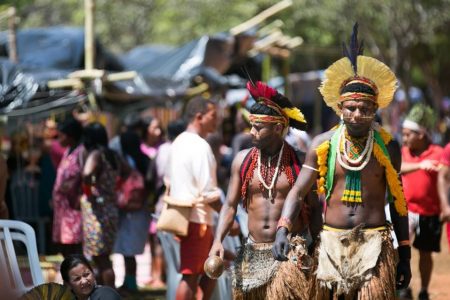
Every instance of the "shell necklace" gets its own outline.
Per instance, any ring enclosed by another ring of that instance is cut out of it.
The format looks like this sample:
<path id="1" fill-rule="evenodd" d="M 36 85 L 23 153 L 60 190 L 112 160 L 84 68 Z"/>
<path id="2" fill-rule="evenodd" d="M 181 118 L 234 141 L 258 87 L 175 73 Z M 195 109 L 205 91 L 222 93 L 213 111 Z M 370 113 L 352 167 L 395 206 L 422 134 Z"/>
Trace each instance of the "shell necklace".
<path id="1" fill-rule="evenodd" d="M 270 183 L 270 185 L 267 185 L 261 174 L 261 151 L 262 150 L 258 149 L 258 166 L 257 173 L 259 181 L 261 182 L 265 189 L 267 189 L 269 194 L 269 200 L 272 200 L 272 191 L 276 181 L 278 174 L 281 162 L 281 159 L 283 155 L 284 145 L 284 141 L 280 150 L 275 171 L 275 172 Z M 268 167 L 270 170 L 270 165 L 271 159 L 269 159 L 268 162 Z"/>

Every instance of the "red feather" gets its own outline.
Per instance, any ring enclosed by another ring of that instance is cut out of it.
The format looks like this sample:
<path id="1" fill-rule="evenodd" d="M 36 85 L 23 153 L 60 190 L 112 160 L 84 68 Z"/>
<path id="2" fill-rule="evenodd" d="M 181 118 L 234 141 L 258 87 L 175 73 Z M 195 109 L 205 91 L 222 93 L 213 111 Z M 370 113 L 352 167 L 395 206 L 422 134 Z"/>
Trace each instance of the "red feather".
<path id="1" fill-rule="evenodd" d="M 253 82 L 247 82 L 247 88 L 250 93 L 255 100 L 259 98 L 265 98 L 271 100 L 273 96 L 277 95 L 278 92 L 273 88 L 260 81 L 256 81 L 256 86 L 251 83 Z"/>

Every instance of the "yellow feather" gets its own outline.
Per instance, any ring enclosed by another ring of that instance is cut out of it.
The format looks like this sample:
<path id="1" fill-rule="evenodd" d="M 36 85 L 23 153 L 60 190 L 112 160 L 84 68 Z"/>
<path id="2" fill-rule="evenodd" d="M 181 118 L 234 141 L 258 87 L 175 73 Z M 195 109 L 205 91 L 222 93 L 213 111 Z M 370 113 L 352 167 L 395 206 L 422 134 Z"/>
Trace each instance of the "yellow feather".
<path id="1" fill-rule="evenodd" d="M 397 80 L 395 75 L 388 66 L 374 58 L 365 56 L 358 56 L 357 65 L 357 71 L 359 76 L 370 79 L 377 87 L 379 92 L 378 94 L 377 101 L 379 108 L 383 108 L 388 106 L 392 100 L 395 92 L 397 88 Z"/>
<path id="2" fill-rule="evenodd" d="M 340 59 L 331 65 L 325 72 L 324 76 L 325 78 L 321 85 L 319 89 L 323 97 L 326 104 L 334 110 L 339 113 L 340 111 L 338 107 L 339 100 L 340 96 L 340 91 L 342 83 L 355 75 L 350 61 L 347 57 L 343 57 L 345 58 Z"/>
<path id="3" fill-rule="evenodd" d="M 292 108 L 284 108 L 283 110 L 288 117 L 294 120 L 304 123 L 306 123 L 306 121 L 303 114 L 298 108 L 294 107 Z"/>

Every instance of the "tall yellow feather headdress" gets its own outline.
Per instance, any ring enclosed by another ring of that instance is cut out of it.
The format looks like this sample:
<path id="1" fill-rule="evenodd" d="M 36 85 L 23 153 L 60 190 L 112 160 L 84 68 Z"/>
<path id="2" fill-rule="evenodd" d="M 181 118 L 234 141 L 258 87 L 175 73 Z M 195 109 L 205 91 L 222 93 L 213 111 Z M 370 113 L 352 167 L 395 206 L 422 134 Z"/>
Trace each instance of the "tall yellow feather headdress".
<path id="1" fill-rule="evenodd" d="M 348 100 L 356 99 L 361 100 L 367 100 L 375 102 L 380 109 L 388 106 L 392 100 L 394 93 L 397 88 L 397 80 L 394 74 L 388 66 L 376 59 L 362 55 L 363 49 L 363 45 L 358 43 L 357 37 L 358 29 L 357 22 L 354 26 L 349 49 L 344 45 L 344 57 L 331 65 L 325 72 L 324 79 L 319 89 L 323 97 L 326 104 L 333 109 L 336 113 L 341 113 L 338 104 Z"/>

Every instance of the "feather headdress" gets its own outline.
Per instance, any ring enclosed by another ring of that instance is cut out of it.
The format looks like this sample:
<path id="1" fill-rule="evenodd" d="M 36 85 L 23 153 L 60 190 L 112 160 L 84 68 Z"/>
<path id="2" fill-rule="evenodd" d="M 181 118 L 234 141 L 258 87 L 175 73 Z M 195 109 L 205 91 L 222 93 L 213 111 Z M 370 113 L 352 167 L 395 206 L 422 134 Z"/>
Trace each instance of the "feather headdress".
<path id="1" fill-rule="evenodd" d="M 363 51 L 363 44 L 358 42 L 358 23 L 353 26 L 353 31 L 349 47 L 343 46 L 344 57 L 331 65 L 325 72 L 325 77 L 319 89 L 327 105 L 332 108 L 338 113 L 341 113 L 338 104 L 348 100 L 356 99 L 361 100 L 369 100 L 375 102 L 379 108 L 383 108 L 389 105 L 393 98 L 394 93 L 397 88 L 397 80 L 394 74 L 388 66 L 376 59 L 362 55 Z"/>
<path id="2" fill-rule="evenodd" d="M 302 130 L 306 130 L 306 121 L 302 112 L 296 107 L 292 103 L 288 98 L 281 94 L 275 89 L 262 82 L 258 81 L 254 84 L 255 83 L 249 81 L 247 84 L 247 88 L 249 92 L 256 102 L 260 103 L 269 107 L 278 113 L 280 118 L 284 120 L 284 124 L 291 127 Z M 263 117 L 259 119 L 260 121 L 269 120 L 269 115 L 265 119 L 263 115 Z"/>

